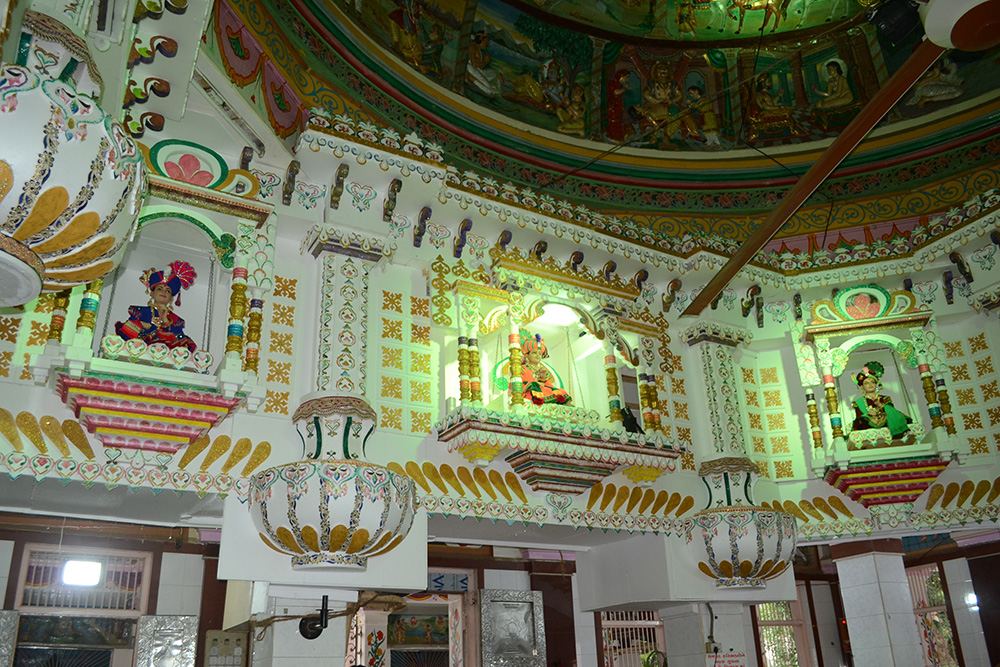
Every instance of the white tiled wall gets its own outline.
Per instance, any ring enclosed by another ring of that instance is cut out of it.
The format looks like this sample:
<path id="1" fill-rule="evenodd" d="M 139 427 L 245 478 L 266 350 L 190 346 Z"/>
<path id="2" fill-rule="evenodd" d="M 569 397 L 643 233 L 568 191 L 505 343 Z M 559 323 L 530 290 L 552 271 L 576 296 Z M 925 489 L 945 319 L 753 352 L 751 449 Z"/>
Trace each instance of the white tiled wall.
<path id="1" fill-rule="evenodd" d="M 595 613 L 580 611 L 578 588 L 578 578 L 575 574 L 572 578 L 572 590 L 577 662 L 577 667 L 598 667 L 597 655 L 598 650 L 595 625 Z"/>
<path id="2" fill-rule="evenodd" d="M 990 667 L 978 606 L 967 560 L 963 558 L 944 561 L 943 567 L 956 624 L 955 632 L 958 636 L 966 667 Z"/>
<path id="3" fill-rule="evenodd" d="M 483 589 L 516 590 L 527 591 L 531 589 L 529 572 L 521 570 L 497 570 L 485 569 L 483 579 Z"/>
<path id="4" fill-rule="evenodd" d="M 14 543 L 13 541 L 0 541 L 0 607 L 2 607 L 3 600 L 11 573 L 10 572 Z"/>
<path id="5" fill-rule="evenodd" d="M 184 554 L 164 553 L 162 557 L 156 613 L 160 615 L 200 615 L 204 566 L 202 556 L 197 554 Z"/>
<path id="6" fill-rule="evenodd" d="M 816 651 L 821 652 L 823 667 L 842 667 L 845 663 L 840 643 L 837 621 L 830 584 L 822 581 L 812 581 L 811 586 L 816 619 L 808 619 L 808 604 L 804 591 L 800 596 L 803 605 L 803 609 L 807 616 L 807 630 L 809 642 L 813 649 L 813 664 L 820 664 L 815 658 Z M 812 646 L 815 642 L 815 637 L 812 631 L 811 622 L 816 622 L 819 638 L 819 646 Z"/>

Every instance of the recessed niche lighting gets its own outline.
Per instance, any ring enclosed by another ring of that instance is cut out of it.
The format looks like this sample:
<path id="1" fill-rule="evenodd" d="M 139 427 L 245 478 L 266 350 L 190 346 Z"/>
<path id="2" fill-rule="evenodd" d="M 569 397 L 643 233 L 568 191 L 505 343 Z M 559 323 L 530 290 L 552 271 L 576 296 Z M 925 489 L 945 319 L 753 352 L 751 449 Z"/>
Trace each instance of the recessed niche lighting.
<path id="1" fill-rule="evenodd" d="M 566 306 L 559 304 L 549 304 L 544 307 L 542 315 L 535 319 L 533 323 L 554 326 L 568 326 L 580 322 L 580 315 L 572 309 Z"/>
<path id="2" fill-rule="evenodd" d="M 62 579 L 63 585 L 91 587 L 99 584 L 102 571 L 102 563 L 98 561 L 69 560 L 63 566 Z"/>

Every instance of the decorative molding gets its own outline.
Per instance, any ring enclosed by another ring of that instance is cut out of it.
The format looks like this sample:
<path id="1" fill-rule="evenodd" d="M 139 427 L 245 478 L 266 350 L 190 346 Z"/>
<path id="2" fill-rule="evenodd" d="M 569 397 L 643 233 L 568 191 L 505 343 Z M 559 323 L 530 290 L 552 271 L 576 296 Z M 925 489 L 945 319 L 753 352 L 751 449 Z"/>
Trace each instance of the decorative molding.
<path id="1" fill-rule="evenodd" d="M 691 346 L 705 341 L 734 347 L 742 343 L 749 345 L 753 338 L 753 334 L 741 328 L 712 321 L 701 321 L 690 326 L 681 332 L 681 341 Z"/>

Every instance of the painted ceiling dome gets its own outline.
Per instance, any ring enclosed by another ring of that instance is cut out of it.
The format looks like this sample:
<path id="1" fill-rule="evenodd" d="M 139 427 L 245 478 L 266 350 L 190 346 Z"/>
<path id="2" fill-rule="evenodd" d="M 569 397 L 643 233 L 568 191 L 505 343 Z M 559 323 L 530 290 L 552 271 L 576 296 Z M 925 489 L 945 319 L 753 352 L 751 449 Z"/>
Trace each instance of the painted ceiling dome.
<path id="1" fill-rule="evenodd" d="M 252 105 L 259 89 L 247 84 L 261 76 L 268 117 L 277 135 L 292 141 L 316 107 L 335 119 L 406 135 L 414 131 L 454 168 L 614 215 L 626 225 L 669 235 L 709 235 L 736 240 L 746 237 L 907 59 L 924 37 L 916 11 L 870 16 L 870 3 L 853 0 L 598 0 L 583 3 L 566 0 L 380 0 L 363 4 L 352 0 L 299 0 L 295 2 L 228 0 L 216 4 L 213 37 L 203 48 L 225 69 Z M 847 158 L 778 236 L 787 237 L 852 226 L 895 223 L 928 211 L 944 211 L 999 183 L 992 167 L 1000 153 L 997 125 L 990 120 L 998 104 L 993 50 L 976 53 L 949 51 L 889 110 L 874 134 Z"/>

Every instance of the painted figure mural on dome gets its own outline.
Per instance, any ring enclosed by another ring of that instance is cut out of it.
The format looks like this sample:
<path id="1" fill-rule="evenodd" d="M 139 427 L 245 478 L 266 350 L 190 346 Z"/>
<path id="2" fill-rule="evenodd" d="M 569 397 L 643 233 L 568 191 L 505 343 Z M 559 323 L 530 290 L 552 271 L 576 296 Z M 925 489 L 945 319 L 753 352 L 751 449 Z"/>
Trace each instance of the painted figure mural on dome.
<path id="1" fill-rule="evenodd" d="M 141 275 L 140 280 L 146 287 L 150 298 L 146 306 L 129 306 L 128 311 L 128 319 L 115 324 L 115 332 L 124 340 L 139 339 L 148 344 L 161 343 L 171 349 L 183 346 L 193 353 L 198 347 L 194 340 L 184 333 L 185 321 L 173 311 L 173 305 L 181 305 L 181 290 L 190 288 L 197 276 L 193 267 L 185 261 L 174 261 L 169 264 L 170 273 L 150 268 Z"/>

